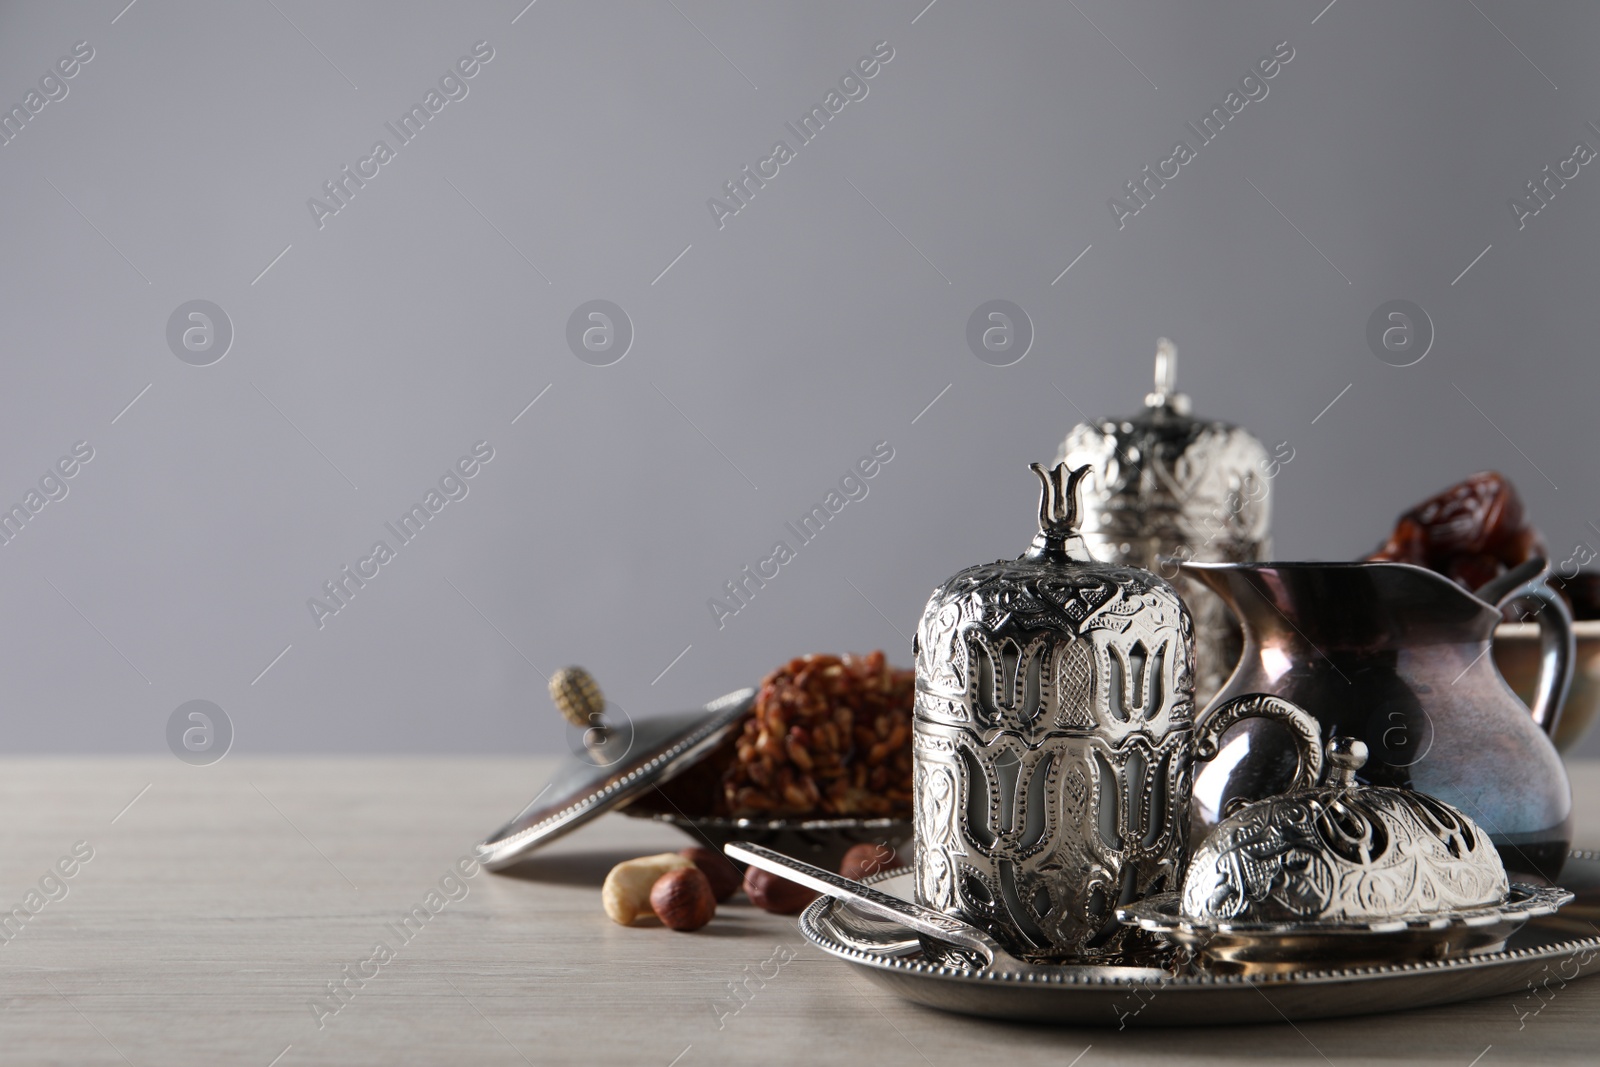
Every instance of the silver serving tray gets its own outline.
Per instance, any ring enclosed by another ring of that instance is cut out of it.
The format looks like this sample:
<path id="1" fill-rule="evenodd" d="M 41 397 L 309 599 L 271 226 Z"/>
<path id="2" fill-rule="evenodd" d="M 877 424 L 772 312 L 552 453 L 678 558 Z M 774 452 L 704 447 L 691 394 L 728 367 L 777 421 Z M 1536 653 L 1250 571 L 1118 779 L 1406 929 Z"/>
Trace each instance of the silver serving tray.
<path id="1" fill-rule="evenodd" d="M 984 1017 L 1074 1025 L 1139 1026 L 1233 1025 L 1391 1012 L 1527 990 L 1555 973 L 1564 981 L 1596 970 L 1600 955 L 1600 852 L 1574 851 L 1559 879 L 1577 898 L 1554 915 L 1534 920 L 1510 936 L 1499 951 L 1403 964 L 1335 968 L 1248 977 L 1184 969 L 1172 975 L 1157 969 L 1076 965 L 1041 968 L 1027 974 L 940 965 L 930 961 L 913 931 L 862 912 L 848 903 L 824 896 L 811 904 L 800 916 L 800 931 L 807 940 L 860 970 L 866 977 L 914 1003 L 949 1011 Z M 899 868 L 866 880 L 882 891 L 906 899 L 912 898 L 912 874 Z"/>

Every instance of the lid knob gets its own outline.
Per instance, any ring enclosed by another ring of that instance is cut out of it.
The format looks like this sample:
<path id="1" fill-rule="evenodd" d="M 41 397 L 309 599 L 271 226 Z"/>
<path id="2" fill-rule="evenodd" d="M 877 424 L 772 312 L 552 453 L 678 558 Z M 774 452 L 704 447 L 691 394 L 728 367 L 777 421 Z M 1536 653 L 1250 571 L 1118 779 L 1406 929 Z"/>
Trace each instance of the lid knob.
<path id="1" fill-rule="evenodd" d="M 1179 415 L 1187 415 L 1190 410 L 1189 397 L 1176 391 L 1177 348 L 1171 340 L 1164 337 L 1158 339 L 1154 375 L 1154 391 L 1145 397 L 1146 407 L 1169 410 Z"/>
<path id="2" fill-rule="evenodd" d="M 1092 468 L 1088 463 L 1073 470 L 1064 461 L 1047 471 L 1040 463 L 1030 464 L 1030 468 L 1041 480 L 1041 495 L 1039 513 L 1039 531 L 1023 558 L 1030 559 L 1066 559 L 1081 562 L 1093 561 L 1078 532 L 1081 515 L 1081 484 Z"/>
<path id="3" fill-rule="evenodd" d="M 551 699 L 564 718 L 581 730 L 599 726 L 605 703 L 602 692 L 591 674 L 581 666 L 569 666 L 557 670 L 549 677 L 548 686 Z"/>
<path id="4" fill-rule="evenodd" d="M 1368 746 L 1359 739 L 1337 735 L 1328 741 L 1326 748 L 1328 762 L 1331 766 L 1328 777 L 1328 785 L 1333 788 L 1342 789 L 1354 788 L 1356 784 L 1356 774 L 1364 766 L 1369 754 Z"/>

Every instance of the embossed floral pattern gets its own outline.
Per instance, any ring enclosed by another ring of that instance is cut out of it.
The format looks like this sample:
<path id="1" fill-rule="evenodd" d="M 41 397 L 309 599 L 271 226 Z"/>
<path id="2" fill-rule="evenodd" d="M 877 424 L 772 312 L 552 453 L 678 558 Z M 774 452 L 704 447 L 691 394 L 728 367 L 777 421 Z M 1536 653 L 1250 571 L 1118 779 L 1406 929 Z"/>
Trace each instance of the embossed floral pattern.
<path id="1" fill-rule="evenodd" d="M 1016 955 L 1037 959 L 1092 957 L 1117 952 L 1122 942 L 1114 908 L 1126 897 L 1174 887 L 1186 841 L 1190 779 L 1188 752 L 1193 714 L 1192 623 L 1172 589 L 1149 572 L 1127 567 L 1026 558 L 968 568 L 933 593 L 919 626 L 916 641 L 917 689 L 914 712 L 918 900 L 981 926 Z"/>
<path id="2" fill-rule="evenodd" d="M 1259 801 L 1223 821 L 1192 859 L 1183 893 L 1183 913 L 1202 920 L 1240 919 L 1259 922 L 1361 920 L 1430 915 L 1498 903 L 1509 892 L 1505 871 L 1487 837 L 1469 819 L 1426 795 L 1398 789 L 1325 787 L 1290 797 Z"/>

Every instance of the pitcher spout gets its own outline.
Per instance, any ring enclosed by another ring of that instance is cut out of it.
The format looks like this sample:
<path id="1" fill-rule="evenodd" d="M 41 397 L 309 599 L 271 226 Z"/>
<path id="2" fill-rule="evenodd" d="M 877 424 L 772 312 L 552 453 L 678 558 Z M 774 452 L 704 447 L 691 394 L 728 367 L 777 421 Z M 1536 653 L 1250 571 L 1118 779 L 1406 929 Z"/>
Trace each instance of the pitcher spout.
<path id="1" fill-rule="evenodd" d="M 1234 577 L 1240 565 L 1231 563 L 1211 563 L 1186 561 L 1178 565 L 1181 573 L 1205 586 L 1222 599 L 1236 616 L 1240 613 L 1234 590 Z"/>
<path id="2" fill-rule="evenodd" d="M 1254 624 L 1258 615 L 1270 612 L 1269 601 L 1263 597 L 1256 585 L 1245 578 L 1245 564 L 1218 562 L 1184 562 L 1179 565 L 1182 576 L 1206 588 L 1220 599 L 1244 632 L 1247 640 L 1258 629 Z"/>
<path id="3" fill-rule="evenodd" d="M 1499 617 L 1495 608 L 1439 574 L 1410 564 L 1386 562 L 1315 562 L 1209 563 L 1184 562 L 1181 573 L 1217 593 L 1239 620 L 1247 636 L 1280 633 L 1322 649 L 1394 647 L 1486 641 Z"/>

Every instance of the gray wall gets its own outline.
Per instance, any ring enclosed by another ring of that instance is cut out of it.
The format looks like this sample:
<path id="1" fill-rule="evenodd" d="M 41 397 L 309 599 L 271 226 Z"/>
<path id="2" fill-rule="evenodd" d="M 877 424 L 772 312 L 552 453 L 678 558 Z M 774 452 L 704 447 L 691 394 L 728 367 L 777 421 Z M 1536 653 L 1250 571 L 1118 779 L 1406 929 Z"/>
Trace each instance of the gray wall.
<path id="1" fill-rule="evenodd" d="M 909 663 L 909 631 L 931 586 L 960 566 L 1019 552 L 1033 525 L 1036 461 L 1082 416 L 1135 410 L 1147 388 L 1155 337 L 1175 337 L 1196 412 L 1238 421 L 1295 452 L 1275 486 L 1280 556 L 1345 558 L 1371 548 L 1399 509 L 1474 470 L 1498 467 L 1517 481 L 1559 557 L 1600 537 L 1590 413 L 1600 386 L 1593 287 L 1600 168 L 1586 166 L 1522 229 L 1506 201 L 1581 140 L 1600 148 L 1599 9 L 1587 4 L 1431 3 L 935 3 L 536 2 L 421 4 L 99 2 L 0 8 L 0 103 L 19 105 L 58 59 L 86 40 L 94 54 L 0 151 L 0 296 L 6 347 L 0 409 L 0 499 L 18 503 L 79 440 L 94 453 L 0 552 L 0 661 L 8 751 L 161 751 L 174 708 L 200 698 L 227 710 L 238 751 L 555 751 L 564 743 L 540 674 L 579 661 L 634 715 L 702 702 L 803 651 L 884 648 Z M 894 456 L 827 528 L 720 630 L 706 603 L 882 440 Z M 1252 65 L 1286 40 L 1294 58 L 1121 229 L 1107 202 L 1232 91 Z M 1036 334 L 1026 358 L 1002 368 L 978 360 L 964 339 L 969 314 L 995 297 L 1023 307 Z M 1396 297 L 1426 308 L 1437 336 L 1421 363 L 1394 368 L 1368 349 L 1368 316 Z M 635 333 L 625 359 L 595 367 L 568 348 L 568 317 L 595 298 L 621 306 Z M 192 299 L 216 303 L 234 329 L 226 357 L 199 367 L 174 355 L 167 320 Z M 480 440 L 494 455 L 409 545 L 385 530 Z M 786 131 L 882 40 L 894 55 L 809 145 Z M 480 40 L 494 51 L 408 145 L 386 131 Z M 396 556 L 320 629 L 306 601 L 382 538 Z M 737 215 L 717 221 L 706 201 L 783 137 L 797 152 Z M 384 138 L 396 152 L 342 209 L 317 220 L 307 202 Z"/>

